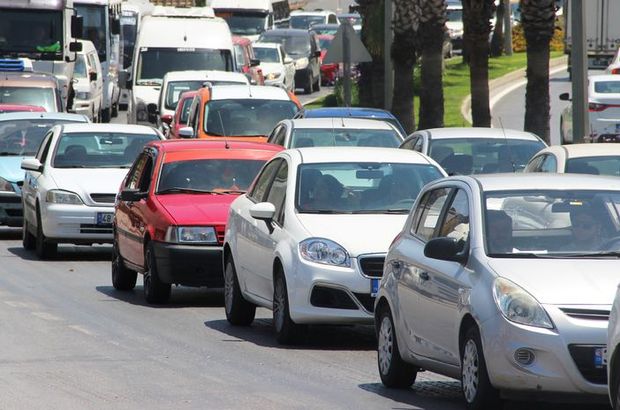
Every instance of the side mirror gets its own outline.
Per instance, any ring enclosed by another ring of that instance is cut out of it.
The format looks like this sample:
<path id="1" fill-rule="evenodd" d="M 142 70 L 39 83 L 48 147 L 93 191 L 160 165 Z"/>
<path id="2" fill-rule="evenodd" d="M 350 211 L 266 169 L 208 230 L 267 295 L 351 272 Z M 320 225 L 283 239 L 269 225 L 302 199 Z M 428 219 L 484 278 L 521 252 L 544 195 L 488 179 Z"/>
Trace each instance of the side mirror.
<path id="1" fill-rule="evenodd" d="M 38 159 L 34 158 L 30 158 L 22 160 L 21 165 L 21 169 L 26 170 L 38 172 L 42 172 L 43 170 L 43 166 Z"/>
<path id="2" fill-rule="evenodd" d="M 71 42 L 69 45 L 69 51 L 72 52 L 81 52 L 83 49 L 83 44 L 79 42 Z"/>
<path id="3" fill-rule="evenodd" d="M 260 65 L 260 60 L 256 59 L 251 59 L 250 62 L 250 67 L 255 67 Z"/>
<path id="4" fill-rule="evenodd" d="M 168 114 L 164 114 L 166 115 L 162 115 L 161 118 L 162 123 L 169 125 L 171 124 L 173 118 L 172 115 Z"/>
<path id="5" fill-rule="evenodd" d="M 257 203 L 251 206 L 249 212 L 252 217 L 259 220 L 270 221 L 274 218 L 275 214 L 275 207 L 272 203 L 266 202 L 260 202 L 262 203 Z"/>
<path id="6" fill-rule="evenodd" d="M 462 248 L 459 243 L 455 238 L 443 237 L 435 238 L 428 241 L 424 248 L 424 255 L 430 258 L 447 261 L 451 261 L 463 263 L 467 260 L 467 254 L 460 248 Z"/>
<path id="7" fill-rule="evenodd" d="M 293 64 L 294 62 L 294 61 L 291 57 L 287 56 L 284 59 L 284 64 Z"/>
<path id="8" fill-rule="evenodd" d="M 89 79 L 91 82 L 96 81 L 98 77 L 97 76 L 97 72 L 92 71 L 94 72 L 89 72 Z"/>
<path id="9" fill-rule="evenodd" d="M 192 127 L 183 127 L 179 129 L 178 134 L 180 138 L 194 138 L 194 131 Z"/>
<path id="10" fill-rule="evenodd" d="M 83 37 L 82 32 L 83 34 L 83 16 L 74 15 L 72 16 L 71 17 L 71 37 L 74 38 L 81 38 Z"/>
<path id="11" fill-rule="evenodd" d="M 121 31 L 120 19 L 116 18 L 111 21 L 111 33 L 114 35 L 118 35 L 122 32 Z"/>
<path id="12" fill-rule="evenodd" d="M 157 113 L 158 115 L 157 105 L 153 103 L 149 103 L 147 106 L 148 117 L 148 121 L 152 123 L 156 123 L 157 121 Z"/>
<path id="13" fill-rule="evenodd" d="M 120 198 L 122 201 L 131 202 L 136 202 L 147 197 L 148 193 L 144 192 L 141 192 L 137 189 L 129 189 L 125 190 L 120 191 Z"/>
<path id="14" fill-rule="evenodd" d="M 567 92 L 566 92 L 559 95 L 559 99 L 563 101 L 571 101 L 570 94 Z"/>

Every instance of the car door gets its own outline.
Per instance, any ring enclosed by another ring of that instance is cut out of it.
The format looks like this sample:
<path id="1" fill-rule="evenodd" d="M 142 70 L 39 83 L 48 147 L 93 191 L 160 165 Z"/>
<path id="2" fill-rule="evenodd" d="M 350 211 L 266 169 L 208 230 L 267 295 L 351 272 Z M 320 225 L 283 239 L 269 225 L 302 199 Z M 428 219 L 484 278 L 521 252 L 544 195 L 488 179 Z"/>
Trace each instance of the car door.
<path id="1" fill-rule="evenodd" d="M 422 283 L 425 269 L 416 262 L 424 258 L 424 244 L 433 237 L 439 223 L 442 211 L 452 192 L 451 188 L 441 187 L 429 191 L 425 193 L 416 208 L 410 229 L 405 233 L 394 258 L 390 261 L 398 281 L 397 291 L 401 326 L 407 336 L 405 339 L 409 350 L 419 355 L 430 356 L 432 352 L 420 333 L 415 312 L 417 308 L 419 296 L 419 289 Z"/>
<path id="2" fill-rule="evenodd" d="M 413 313 L 415 329 L 424 342 L 426 351 L 433 359 L 453 365 L 459 365 L 460 361 L 458 339 L 461 302 L 471 290 L 470 279 L 471 271 L 461 263 L 452 261 L 444 261 L 428 258 L 423 255 L 417 260 L 418 278 L 418 296 Z M 448 201 L 448 205 L 443 208 L 440 218 L 440 222 L 432 237 L 449 237 L 457 239 L 462 252 L 468 252 L 469 246 L 470 218 L 470 198 L 471 194 L 466 186 L 457 186 L 452 192 Z"/>
<path id="3" fill-rule="evenodd" d="M 29 170 L 25 172 L 24 182 L 22 188 L 22 195 L 24 218 L 30 225 L 32 227 L 36 226 L 36 203 L 38 184 L 38 179 L 41 174 L 42 173 Z M 35 157 L 41 164 L 45 163 L 50 151 L 53 138 L 53 131 L 49 130 L 44 138 Z"/>

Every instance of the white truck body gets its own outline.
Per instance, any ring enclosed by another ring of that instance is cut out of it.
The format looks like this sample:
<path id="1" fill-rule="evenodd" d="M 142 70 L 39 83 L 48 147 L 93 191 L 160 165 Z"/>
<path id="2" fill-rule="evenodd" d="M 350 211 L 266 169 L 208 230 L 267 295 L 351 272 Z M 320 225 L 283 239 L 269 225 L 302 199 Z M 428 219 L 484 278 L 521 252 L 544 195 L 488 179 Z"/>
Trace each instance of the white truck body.
<path id="1" fill-rule="evenodd" d="M 263 31 L 273 29 L 279 27 L 288 27 L 288 23 L 290 16 L 290 10 L 287 0 L 211 0 L 210 5 L 215 12 L 216 16 L 224 18 L 227 22 L 233 35 L 242 36 L 248 38 L 252 41 L 256 41 Z"/>

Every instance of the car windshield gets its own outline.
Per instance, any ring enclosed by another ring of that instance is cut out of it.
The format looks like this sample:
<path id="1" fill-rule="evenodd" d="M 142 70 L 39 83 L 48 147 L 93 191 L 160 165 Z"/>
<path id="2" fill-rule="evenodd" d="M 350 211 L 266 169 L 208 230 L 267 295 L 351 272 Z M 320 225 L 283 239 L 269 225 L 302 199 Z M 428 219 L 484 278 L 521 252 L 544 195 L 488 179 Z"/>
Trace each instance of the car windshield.
<path id="1" fill-rule="evenodd" d="M 312 29 L 316 34 L 321 35 L 329 34 L 330 35 L 334 35 L 336 34 L 338 30 L 338 26 L 334 25 L 335 26 L 330 26 L 316 25 L 312 27 Z"/>
<path id="2" fill-rule="evenodd" d="M 47 131 L 56 124 L 67 123 L 71 123 L 76 121 L 44 119 L 21 119 L 23 120 L 0 121 L 0 156 L 34 156 L 36 153 Z"/>
<path id="3" fill-rule="evenodd" d="M 61 59 L 64 45 L 63 36 L 63 16 L 61 10 L 40 10 L 7 8 L 0 8 L 0 54 L 17 53 L 36 56 L 41 54 L 44 58 Z"/>
<path id="4" fill-rule="evenodd" d="M 448 21 L 455 22 L 461 22 L 462 20 L 462 9 L 448 9 L 447 12 L 447 17 Z"/>
<path id="5" fill-rule="evenodd" d="M 521 172 L 531 157 L 545 146 L 543 142 L 535 140 L 525 140 L 502 138 L 451 138 L 449 139 L 433 139 L 430 150 L 430 156 L 441 165 L 450 175 L 457 174 L 467 175 L 471 174 L 509 172 Z"/>
<path id="6" fill-rule="evenodd" d="M 165 93 L 165 97 L 164 104 L 165 108 L 171 110 L 175 110 L 179 99 L 182 93 L 188 91 L 197 90 L 202 87 L 205 82 L 204 80 L 192 80 L 190 81 L 178 81 L 168 82 L 168 84 Z"/>
<path id="7" fill-rule="evenodd" d="M 291 101 L 285 100 L 239 99 L 229 100 L 214 100 L 205 104 L 204 121 L 204 130 L 207 134 L 219 136 L 267 136 L 279 121 L 292 118 L 298 110 L 297 106 Z"/>
<path id="8" fill-rule="evenodd" d="M 594 84 L 594 89 L 596 93 L 609 94 L 620 94 L 620 81 L 596 81 Z"/>
<path id="9" fill-rule="evenodd" d="M 434 166 L 426 164 L 384 163 L 377 162 L 369 163 L 353 162 L 355 163 L 335 163 L 303 164 L 299 166 L 297 172 L 296 207 L 299 213 L 408 213 L 422 187 L 429 182 L 442 177 L 441 172 Z"/>
<path id="10" fill-rule="evenodd" d="M 254 51 L 255 57 L 262 63 L 280 63 L 280 59 L 278 49 L 274 48 L 267 48 L 255 46 Z"/>
<path id="11" fill-rule="evenodd" d="M 41 106 L 48 112 L 57 112 L 56 97 L 55 91 L 53 88 L 33 87 L 10 87 L 0 87 L 0 104 L 15 104 Z"/>
<path id="12" fill-rule="evenodd" d="M 123 68 L 129 68 L 132 64 L 135 43 L 137 35 L 137 24 L 138 16 L 135 12 L 129 11 L 122 11 L 121 21 L 122 33 L 121 38 L 123 50 Z"/>
<path id="13" fill-rule="evenodd" d="M 389 147 L 396 148 L 401 144 L 402 140 L 397 132 L 393 130 L 369 129 L 337 128 L 311 128 L 305 129 L 295 128 L 291 136 L 291 142 L 289 148 L 293 148 L 319 146 L 352 146 L 375 147 Z"/>
<path id="14" fill-rule="evenodd" d="M 180 116 L 179 125 L 186 125 L 188 121 L 191 105 L 193 101 L 193 98 L 187 98 L 182 101 L 182 104 Z"/>
<path id="15" fill-rule="evenodd" d="M 74 69 L 74 77 L 77 78 L 87 78 L 87 68 L 84 54 L 78 54 L 75 62 Z"/>
<path id="16" fill-rule="evenodd" d="M 190 160 L 168 162 L 163 165 L 158 185 L 157 192 L 162 193 L 166 191 L 180 190 L 213 191 L 217 192 L 228 191 L 246 191 L 264 163 L 264 160 L 228 159 L 194 159 Z"/>
<path id="17" fill-rule="evenodd" d="M 129 168 L 143 148 L 145 144 L 159 138 L 154 134 L 133 134 L 118 132 L 77 132 L 62 134 L 57 143 L 52 160 L 52 166 L 56 168 Z"/>
<path id="18" fill-rule="evenodd" d="M 89 40 L 92 42 L 98 52 L 99 58 L 102 63 L 107 61 L 106 46 L 106 5 L 99 5 L 75 4 L 74 6 L 78 15 L 83 16 L 83 30 L 81 38 Z"/>
<path id="19" fill-rule="evenodd" d="M 217 11 L 216 15 L 225 19 L 229 26 L 232 34 L 241 36 L 248 35 L 258 35 L 265 31 L 267 24 L 267 15 L 262 12 L 223 12 Z"/>
<path id="20" fill-rule="evenodd" d="M 595 156 L 593 157 L 586 157 L 574 158 L 566 160 L 565 172 L 570 173 L 590 174 L 597 175 L 605 175 L 620 176 L 620 156 Z"/>
<path id="21" fill-rule="evenodd" d="M 262 38 L 266 42 L 278 43 L 282 45 L 284 49 L 287 54 L 296 55 L 308 55 L 310 51 L 311 47 L 310 42 L 308 36 L 300 35 L 291 36 L 275 35 L 269 35 Z"/>
<path id="22" fill-rule="evenodd" d="M 485 194 L 485 231 L 486 251 L 489 256 L 508 257 L 521 257 L 563 255 L 576 255 L 620 251 L 620 191 L 570 190 L 529 190 L 525 191 L 508 191 L 489 192 Z"/>
<path id="23" fill-rule="evenodd" d="M 160 85 L 165 74 L 171 71 L 196 70 L 208 70 L 231 71 L 233 67 L 232 56 L 230 50 L 221 50 L 186 48 L 141 48 L 138 61 L 136 85 Z"/>
<path id="24" fill-rule="evenodd" d="M 325 23 L 325 17 L 320 15 L 291 15 L 290 20 L 290 27 L 294 29 L 309 29 L 311 25 L 316 24 L 320 24 Z"/>

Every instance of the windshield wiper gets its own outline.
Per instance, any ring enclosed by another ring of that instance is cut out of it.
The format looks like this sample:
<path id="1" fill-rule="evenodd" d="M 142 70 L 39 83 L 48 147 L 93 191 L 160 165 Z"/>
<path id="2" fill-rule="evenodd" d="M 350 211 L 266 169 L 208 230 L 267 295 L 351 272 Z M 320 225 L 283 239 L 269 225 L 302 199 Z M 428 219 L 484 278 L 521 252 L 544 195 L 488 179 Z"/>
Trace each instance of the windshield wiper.
<path id="1" fill-rule="evenodd" d="M 620 257 L 620 251 L 595 251 L 593 252 L 575 252 L 555 254 L 552 256 L 555 258 L 590 258 L 588 257 L 597 258 L 611 258 L 615 257 L 616 258 Z"/>
<path id="2" fill-rule="evenodd" d="M 337 214 L 346 213 L 341 211 L 327 210 L 300 210 L 300 213 L 319 214 Z"/>
<path id="3" fill-rule="evenodd" d="M 218 190 L 217 193 L 226 194 L 243 194 L 247 192 L 248 191 L 242 190 Z"/>
<path id="4" fill-rule="evenodd" d="M 0 151 L 0 156 L 20 156 L 23 154 L 13 152 L 3 151 L 1 153 Z"/>
<path id="5" fill-rule="evenodd" d="M 160 86 L 162 85 L 161 80 L 139 80 L 135 83 L 138 85 L 153 86 Z"/>
<path id="6" fill-rule="evenodd" d="M 189 188 L 185 188 L 173 187 L 172 188 L 168 188 L 157 192 L 157 194 L 181 193 L 202 194 L 208 194 L 221 195 L 222 193 L 217 191 L 205 190 Z"/>

